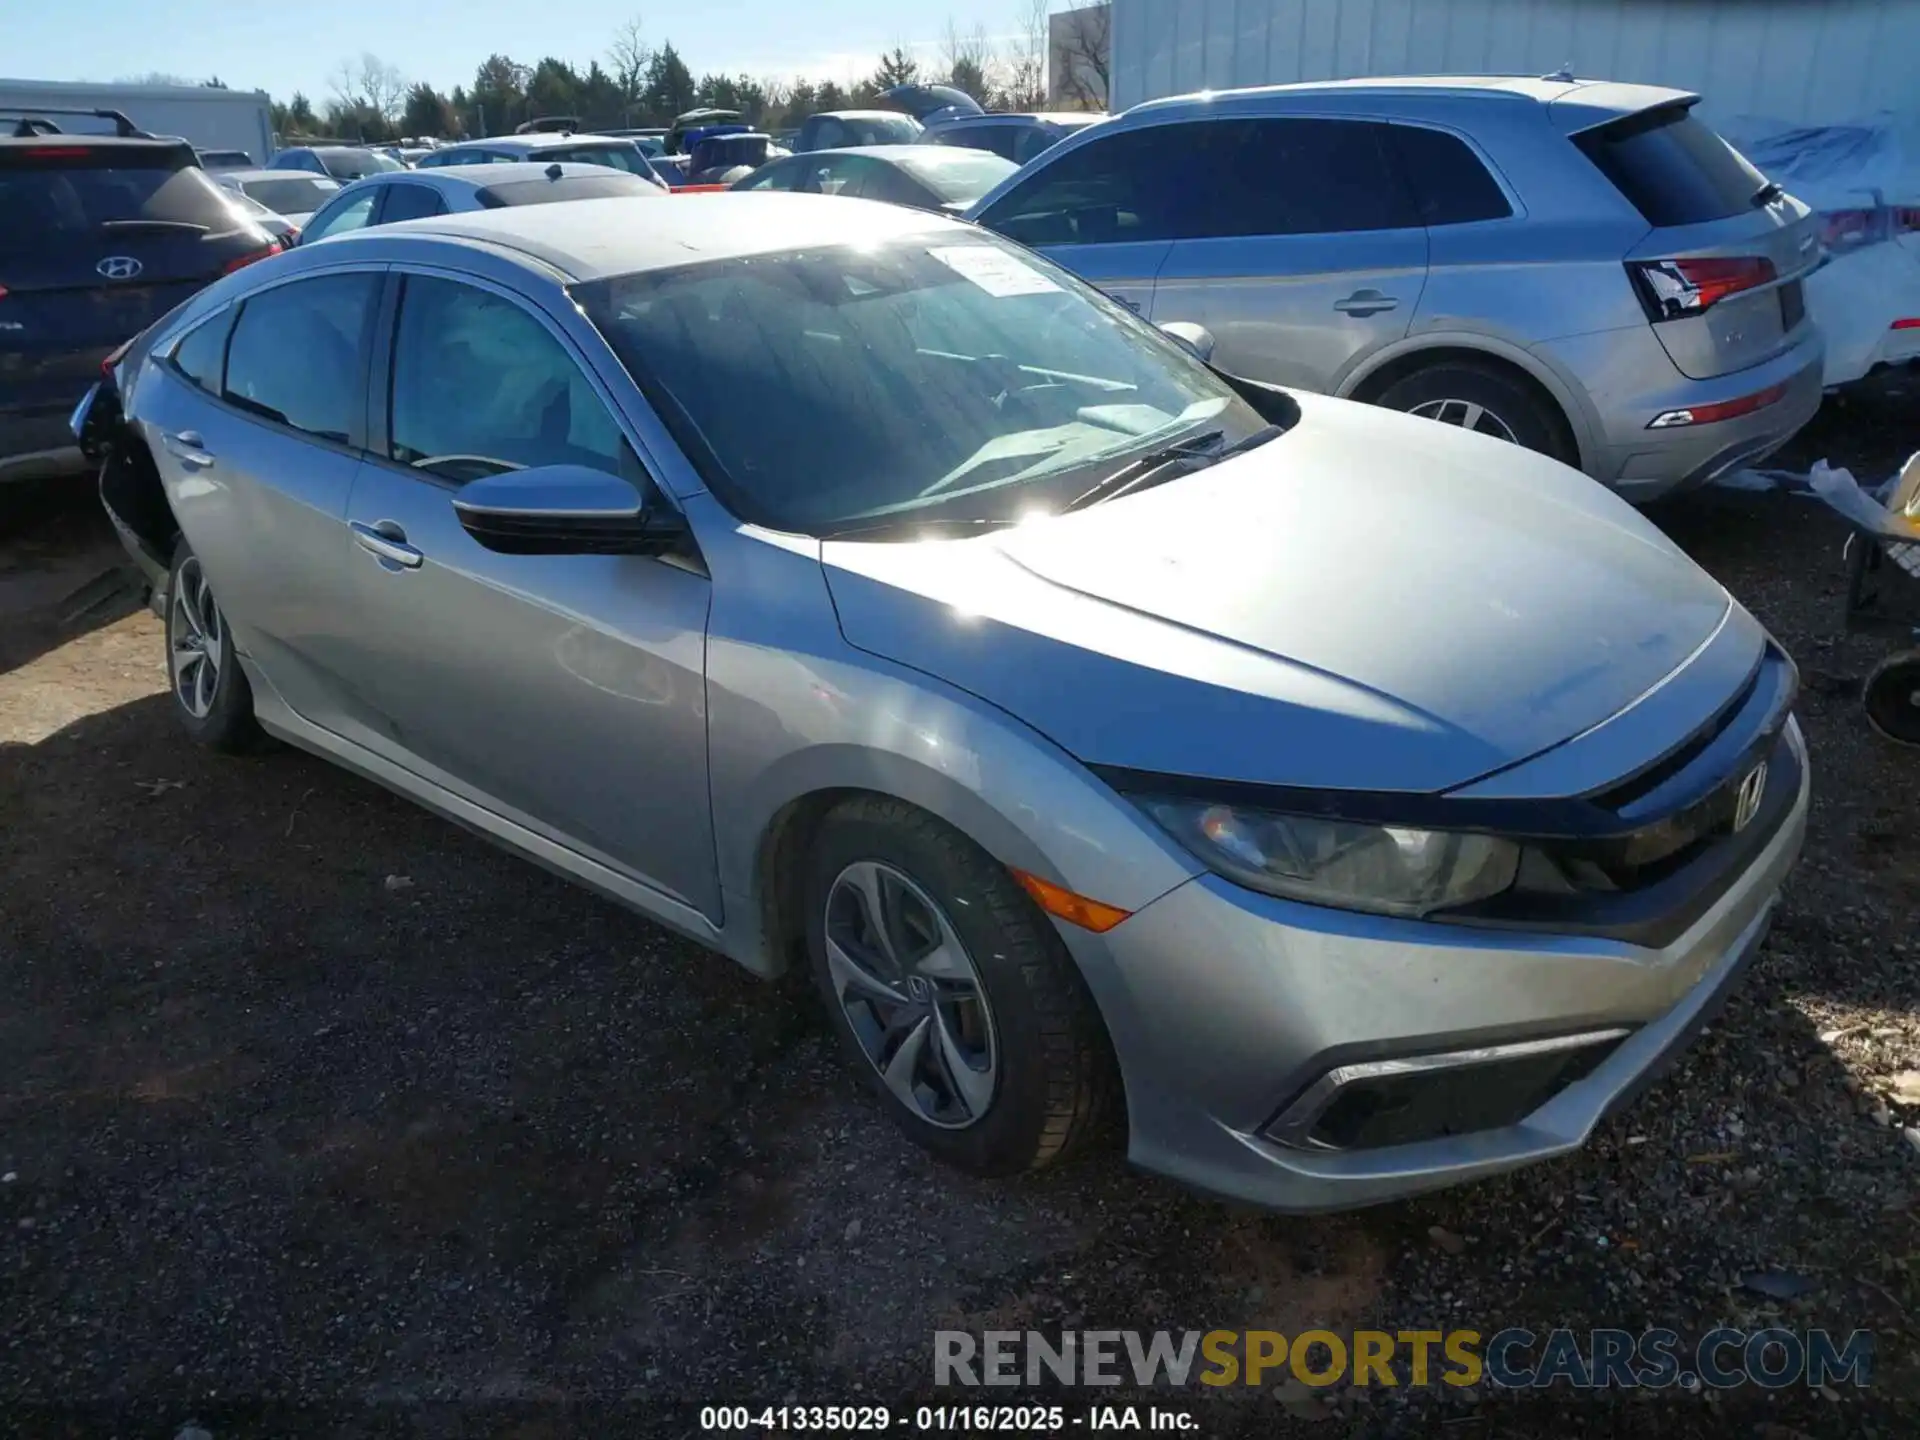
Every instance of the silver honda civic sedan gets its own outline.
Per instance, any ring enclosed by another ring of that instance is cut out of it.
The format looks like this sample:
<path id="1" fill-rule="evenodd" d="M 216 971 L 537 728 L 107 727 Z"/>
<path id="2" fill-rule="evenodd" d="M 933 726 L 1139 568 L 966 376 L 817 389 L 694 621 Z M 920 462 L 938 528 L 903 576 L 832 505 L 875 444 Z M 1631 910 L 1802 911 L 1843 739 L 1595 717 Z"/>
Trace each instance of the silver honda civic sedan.
<path id="1" fill-rule="evenodd" d="M 1336 1208 L 1397 1197 L 1568 1152 L 1687 1041 L 1754 955 L 1803 836 L 1809 786 L 1791 663 L 1754 619 L 1623 500 L 1549 458 L 1430 421 L 1223 376 L 1204 364 L 1205 335 L 1166 336 L 1047 261 L 972 225 L 867 201 L 743 193 L 672 204 L 597 200 L 412 221 L 296 251 L 215 283 L 128 349 L 75 422 L 104 463 L 102 495 L 154 585 L 182 725 L 216 750 L 277 736 L 342 764 L 768 975 L 809 966 L 848 1056 L 911 1139 L 966 1170 L 999 1175 L 1047 1163 L 1102 1132 L 1101 1115 L 1123 1110 L 1131 1159 L 1209 1191 L 1285 1211 Z"/>

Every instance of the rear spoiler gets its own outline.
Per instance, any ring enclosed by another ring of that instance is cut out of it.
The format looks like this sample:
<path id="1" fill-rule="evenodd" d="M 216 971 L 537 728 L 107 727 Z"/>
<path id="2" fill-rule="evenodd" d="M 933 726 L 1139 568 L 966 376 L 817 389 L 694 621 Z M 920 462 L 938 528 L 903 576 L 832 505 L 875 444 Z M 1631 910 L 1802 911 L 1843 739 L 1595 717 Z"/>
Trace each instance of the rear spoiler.
<path id="1" fill-rule="evenodd" d="M 105 108 L 20 107 L 0 106 L 0 116 L 15 115 L 23 117 L 15 123 L 13 132 L 14 138 L 31 138 L 37 135 L 64 134 L 59 125 L 43 117 L 54 115 L 77 116 L 111 120 L 114 124 L 116 137 L 147 139 L 159 138 L 139 128 L 120 110 Z"/>
<path id="2" fill-rule="evenodd" d="M 1700 94 L 1661 87 L 1615 82 L 1578 82 L 1571 88 L 1548 103 L 1548 113 L 1563 134 L 1569 137 L 1624 121 L 1655 123 L 1649 117 L 1687 110 L 1701 102 Z"/>

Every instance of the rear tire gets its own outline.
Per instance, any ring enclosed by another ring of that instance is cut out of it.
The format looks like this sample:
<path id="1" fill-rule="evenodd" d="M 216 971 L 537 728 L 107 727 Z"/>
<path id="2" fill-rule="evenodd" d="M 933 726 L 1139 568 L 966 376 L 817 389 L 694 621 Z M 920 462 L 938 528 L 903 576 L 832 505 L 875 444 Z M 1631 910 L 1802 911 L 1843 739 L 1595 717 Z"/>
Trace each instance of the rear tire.
<path id="1" fill-rule="evenodd" d="M 1578 463 L 1566 438 L 1561 418 L 1520 380 L 1493 368 L 1462 362 L 1442 362 L 1417 370 L 1388 386 L 1375 400 L 1381 406 L 1459 426 L 1520 445 L 1569 464 Z"/>
<path id="2" fill-rule="evenodd" d="M 832 1025 L 854 1062 L 907 1136 L 939 1158 L 973 1174 L 993 1177 L 1039 1168 L 1080 1146 L 1098 1129 L 1116 1087 L 1110 1049 L 1093 1001 L 1061 939 L 1004 867 L 962 835 L 913 805 L 876 795 L 847 800 L 826 815 L 810 844 L 805 894 L 808 955 Z"/>
<path id="3" fill-rule="evenodd" d="M 215 599 L 200 561 L 183 535 L 176 542 L 169 579 L 165 623 L 169 675 L 175 712 L 190 738 L 199 745 L 221 753 L 246 753 L 262 747 L 265 737 L 255 717 L 250 686 L 240 666 L 226 619 Z"/>

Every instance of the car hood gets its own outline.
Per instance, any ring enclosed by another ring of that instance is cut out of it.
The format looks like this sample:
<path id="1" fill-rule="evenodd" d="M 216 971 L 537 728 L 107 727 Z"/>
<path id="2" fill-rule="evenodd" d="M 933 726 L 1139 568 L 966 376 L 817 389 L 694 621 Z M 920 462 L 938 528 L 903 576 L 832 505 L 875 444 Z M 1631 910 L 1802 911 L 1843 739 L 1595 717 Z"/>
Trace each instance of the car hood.
<path id="1" fill-rule="evenodd" d="M 1303 416 L 1284 436 L 1212 468 L 1090 509 L 968 539 L 908 543 L 824 542 L 821 556 L 845 637 L 853 646 L 932 675 L 1008 711 L 1087 763 L 1256 783 L 1430 793 L 1456 787 L 1532 756 L 1612 718 L 1679 668 L 1714 634 L 1732 604 L 1728 594 L 1632 508 L 1579 472 L 1520 448 L 1430 422 L 1324 397 L 1297 395 Z M 1679 737 L 1648 736 L 1648 759 Z"/>

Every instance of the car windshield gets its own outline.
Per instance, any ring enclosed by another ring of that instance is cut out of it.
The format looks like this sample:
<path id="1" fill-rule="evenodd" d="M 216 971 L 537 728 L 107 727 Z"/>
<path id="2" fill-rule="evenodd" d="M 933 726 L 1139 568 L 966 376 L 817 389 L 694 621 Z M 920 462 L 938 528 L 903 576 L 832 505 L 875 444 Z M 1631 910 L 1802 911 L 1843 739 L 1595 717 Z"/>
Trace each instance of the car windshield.
<path id="1" fill-rule="evenodd" d="M 477 190 L 477 197 L 483 208 L 502 208 L 580 199 L 641 196 L 650 198 L 662 195 L 657 187 L 635 176 L 602 168 L 599 173 L 566 175 L 553 179 L 545 177 L 506 181 Z"/>
<path id="2" fill-rule="evenodd" d="M 747 521 L 812 535 L 909 529 L 928 523 L 998 525 L 1063 507 L 1128 462 L 1185 439 L 1231 445 L 1264 428 L 1262 419 L 1230 386 L 1175 343 L 1044 260 L 984 235 L 946 229 L 874 243 L 754 255 L 590 282 L 573 293 L 718 496 Z"/>
<path id="3" fill-rule="evenodd" d="M 923 128 L 919 122 L 906 115 L 838 117 L 838 123 L 844 128 L 844 135 L 835 142 L 842 147 L 910 143 L 921 134 Z"/>
<path id="4" fill-rule="evenodd" d="M 650 178 L 653 173 L 644 154 L 630 142 L 609 142 L 596 145 L 581 145 L 570 147 L 543 147 L 529 153 L 527 158 L 541 163 L 562 162 L 589 164 L 616 169 Z"/>
<path id="5" fill-rule="evenodd" d="M 1019 168 L 1012 162 L 989 151 L 956 148 L 943 153 L 929 153 L 904 156 L 895 162 L 930 189 L 943 203 L 970 203 L 982 196 Z"/>
<path id="6" fill-rule="evenodd" d="M 372 174 L 403 170 L 405 166 L 386 155 L 377 152 L 348 150 L 327 152 L 321 157 L 330 175 L 338 179 L 353 179 Z"/>
<path id="7" fill-rule="evenodd" d="M 240 181 L 240 189 L 250 198 L 279 214 L 309 214 L 317 210 L 340 189 L 339 182 L 325 177 L 302 175 Z"/>

